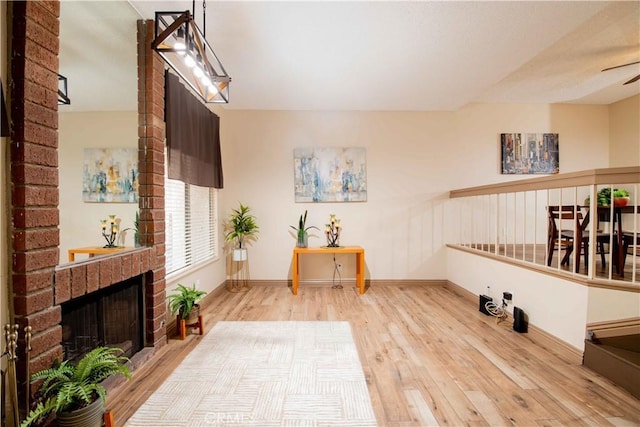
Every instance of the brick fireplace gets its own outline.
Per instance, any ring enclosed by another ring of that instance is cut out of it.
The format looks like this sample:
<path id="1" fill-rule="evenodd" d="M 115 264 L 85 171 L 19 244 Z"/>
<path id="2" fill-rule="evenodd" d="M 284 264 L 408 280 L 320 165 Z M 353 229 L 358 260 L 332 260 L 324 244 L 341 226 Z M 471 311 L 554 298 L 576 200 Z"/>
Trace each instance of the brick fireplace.
<path id="1" fill-rule="evenodd" d="M 10 91 L 11 131 L 10 151 L 11 187 L 10 213 L 11 259 L 10 282 L 12 299 L 10 308 L 14 323 L 18 323 L 22 332 L 27 325 L 33 329 L 29 367 L 30 373 L 50 367 L 53 361 L 62 356 L 62 304 L 110 287 L 137 276 L 141 276 L 144 340 L 145 347 L 158 349 L 166 343 L 165 247 L 164 240 L 164 92 L 163 65 L 160 58 L 150 48 L 153 32 L 153 21 L 138 21 L 138 102 L 139 180 L 140 240 L 144 247 L 57 267 L 59 257 L 58 120 L 57 108 L 59 29 L 60 1 L 18 1 L 8 3 L 8 18 L 11 22 Z M 23 333 L 21 333 L 18 354 L 18 381 L 24 386 L 26 379 L 26 370 Z"/>

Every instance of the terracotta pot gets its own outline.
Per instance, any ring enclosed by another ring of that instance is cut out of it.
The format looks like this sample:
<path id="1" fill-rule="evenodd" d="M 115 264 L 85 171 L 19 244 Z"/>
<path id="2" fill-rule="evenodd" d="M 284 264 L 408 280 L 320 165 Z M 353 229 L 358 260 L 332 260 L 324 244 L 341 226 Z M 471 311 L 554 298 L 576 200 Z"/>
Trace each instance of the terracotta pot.
<path id="1" fill-rule="evenodd" d="M 614 207 L 623 207 L 627 206 L 630 201 L 630 197 L 614 197 Z"/>

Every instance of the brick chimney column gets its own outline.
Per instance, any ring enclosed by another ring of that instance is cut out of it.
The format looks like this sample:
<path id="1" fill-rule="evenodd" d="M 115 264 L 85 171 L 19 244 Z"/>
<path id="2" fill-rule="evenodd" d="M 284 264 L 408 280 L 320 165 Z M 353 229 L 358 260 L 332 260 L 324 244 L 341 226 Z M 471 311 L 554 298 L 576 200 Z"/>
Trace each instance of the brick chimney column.
<path id="1" fill-rule="evenodd" d="M 140 220 L 140 239 L 142 245 L 153 247 L 150 263 L 150 270 L 146 275 L 145 304 L 147 312 L 145 316 L 146 342 L 158 348 L 166 344 L 166 321 L 165 238 L 164 175 L 165 169 L 164 76 L 164 63 L 158 54 L 151 49 L 151 43 L 154 37 L 154 20 L 138 21 L 138 109 L 140 113 L 139 128 L 139 161 L 140 185 L 139 192 L 141 209 Z"/>
<path id="2" fill-rule="evenodd" d="M 61 356 L 61 311 L 59 306 L 54 306 L 54 270 L 59 258 L 58 165 L 58 118 L 57 109 L 59 30 L 59 18 L 60 6 L 58 1 L 17 1 L 8 3 L 8 13 L 12 20 L 11 53 L 10 57 L 11 119 L 12 128 L 10 149 L 11 169 L 10 185 L 11 191 L 10 233 L 12 237 L 10 284 L 13 295 L 13 320 L 21 326 L 18 354 L 18 373 L 19 391 L 23 394 L 26 375 L 24 328 L 28 325 L 32 327 L 32 337 L 29 368 L 30 372 L 50 367 L 53 360 Z"/>

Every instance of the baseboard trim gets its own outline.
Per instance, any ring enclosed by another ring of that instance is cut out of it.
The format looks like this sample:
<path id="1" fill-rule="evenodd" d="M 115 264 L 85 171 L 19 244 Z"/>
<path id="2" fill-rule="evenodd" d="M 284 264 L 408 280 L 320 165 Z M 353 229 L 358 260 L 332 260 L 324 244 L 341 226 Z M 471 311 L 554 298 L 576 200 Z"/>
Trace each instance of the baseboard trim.
<path id="1" fill-rule="evenodd" d="M 444 287 L 446 280 L 425 280 L 411 279 L 407 280 L 385 279 L 377 279 L 373 280 L 369 279 L 365 279 L 365 288 L 381 286 L 437 286 Z M 286 286 L 291 288 L 292 284 L 292 280 L 248 280 L 248 286 Z M 307 286 L 332 286 L 333 284 L 332 280 L 320 279 L 311 279 L 309 280 L 300 280 L 299 284 L 300 288 Z M 342 285 L 355 286 L 356 284 L 355 279 L 342 279 Z M 229 283 L 228 279 L 224 284 L 225 288 Z"/>
<path id="2" fill-rule="evenodd" d="M 529 323 L 527 336 L 534 342 L 547 350 L 552 351 L 550 348 L 561 348 L 563 354 L 558 354 L 558 352 L 554 351 L 552 352 L 565 360 L 569 363 L 577 365 L 582 365 L 583 359 L 583 352 L 579 349 L 573 346 L 538 327 L 533 324 Z M 452 282 L 447 280 L 445 287 L 447 289 L 471 303 L 477 305 L 479 300 L 479 296 L 460 286 Z M 512 315 L 509 314 L 509 321 L 513 321 Z"/>

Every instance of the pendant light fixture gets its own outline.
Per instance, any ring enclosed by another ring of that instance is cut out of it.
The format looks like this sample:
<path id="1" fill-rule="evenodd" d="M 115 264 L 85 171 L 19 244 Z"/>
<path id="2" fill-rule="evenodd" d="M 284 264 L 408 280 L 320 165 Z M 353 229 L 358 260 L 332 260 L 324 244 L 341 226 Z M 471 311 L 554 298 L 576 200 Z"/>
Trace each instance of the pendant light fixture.
<path id="1" fill-rule="evenodd" d="M 59 73 L 58 76 L 58 105 L 70 105 L 70 99 L 68 96 L 67 78 Z"/>
<path id="2" fill-rule="evenodd" d="M 198 28 L 191 11 L 177 12 L 155 12 L 155 37 L 152 43 L 152 47 L 177 74 L 207 103 L 229 103 L 229 84 L 231 79 L 225 70 L 222 64 L 205 38 L 206 24 L 206 2 L 203 0 L 203 32 Z M 195 14 L 195 0 L 192 5 Z"/>

